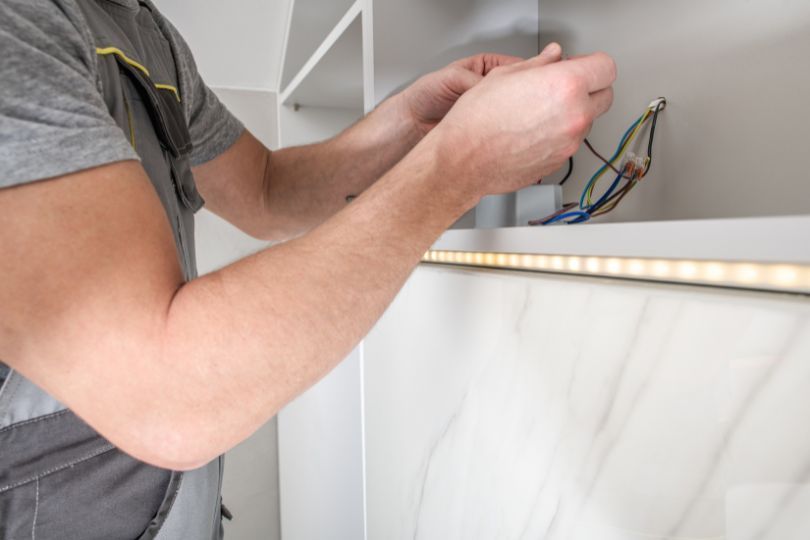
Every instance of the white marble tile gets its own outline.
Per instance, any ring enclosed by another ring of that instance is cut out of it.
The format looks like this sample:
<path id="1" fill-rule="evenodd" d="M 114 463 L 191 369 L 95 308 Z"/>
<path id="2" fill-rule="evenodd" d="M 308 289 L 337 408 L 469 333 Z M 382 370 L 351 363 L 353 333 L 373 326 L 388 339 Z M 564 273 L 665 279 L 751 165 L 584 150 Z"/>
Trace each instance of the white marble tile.
<path id="1" fill-rule="evenodd" d="M 810 304 L 806 299 L 732 292 L 424 267 L 420 268 L 365 343 L 365 387 L 368 538 L 645 540 L 662 539 L 795 540 L 810 538 L 810 335 Z"/>

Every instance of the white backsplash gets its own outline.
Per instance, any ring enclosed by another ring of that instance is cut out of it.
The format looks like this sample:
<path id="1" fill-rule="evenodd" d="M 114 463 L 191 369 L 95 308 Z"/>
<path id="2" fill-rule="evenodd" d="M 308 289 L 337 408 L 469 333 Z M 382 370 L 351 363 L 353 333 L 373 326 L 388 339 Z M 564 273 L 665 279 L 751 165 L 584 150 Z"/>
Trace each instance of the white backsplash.
<path id="1" fill-rule="evenodd" d="M 511 273 L 477 272 L 422 266 L 365 343 L 365 390 L 368 538 L 646 540 L 663 539 L 806 540 L 810 534 L 810 303 L 805 298 Z"/>

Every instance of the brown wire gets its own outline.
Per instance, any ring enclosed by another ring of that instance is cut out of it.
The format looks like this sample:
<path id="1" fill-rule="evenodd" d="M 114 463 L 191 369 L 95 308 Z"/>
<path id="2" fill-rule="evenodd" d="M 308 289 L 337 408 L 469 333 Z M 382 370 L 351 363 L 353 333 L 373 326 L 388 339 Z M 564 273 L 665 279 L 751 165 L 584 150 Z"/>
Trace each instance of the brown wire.
<path id="1" fill-rule="evenodd" d="M 595 149 L 587 138 L 583 140 L 587 148 L 600 160 L 606 165 L 612 169 L 616 174 L 621 174 L 618 168 L 617 168 L 605 158 Z"/>

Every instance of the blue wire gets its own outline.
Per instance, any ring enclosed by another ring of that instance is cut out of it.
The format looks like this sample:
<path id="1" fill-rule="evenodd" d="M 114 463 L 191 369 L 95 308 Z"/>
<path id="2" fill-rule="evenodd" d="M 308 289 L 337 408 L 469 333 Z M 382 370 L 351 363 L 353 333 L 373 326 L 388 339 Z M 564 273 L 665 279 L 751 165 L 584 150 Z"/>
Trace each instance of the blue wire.
<path id="1" fill-rule="evenodd" d="M 580 211 L 573 211 L 571 212 L 563 213 L 543 223 L 543 225 L 548 225 L 570 218 L 576 218 L 566 223 L 572 224 L 581 223 L 590 220 L 590 214 L 586 212 Z"/>
<path id="2" fill-rule="evenodd" d="M 614 181 L 608 189 L 602 196 L 598 201 L 591 206 L 585 209 L 587 211 L 590 213 L 596 212 L 603 203 L 609 198 L 618 186 L 624 176 L 623 172 L 620 172 L 617 176 Z"/>

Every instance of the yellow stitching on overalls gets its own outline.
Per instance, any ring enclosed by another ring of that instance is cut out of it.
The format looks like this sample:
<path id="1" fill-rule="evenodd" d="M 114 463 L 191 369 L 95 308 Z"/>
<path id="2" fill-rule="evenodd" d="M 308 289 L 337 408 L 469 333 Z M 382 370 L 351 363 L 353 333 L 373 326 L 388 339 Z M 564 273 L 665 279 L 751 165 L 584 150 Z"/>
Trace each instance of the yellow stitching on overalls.
<path id="1" fill-rule="evenodd" d="M 96 50 L 97 54 L 102 55 L 107 55 L 114 54 L 123 60 L 123 61 L 139 70 L 149 77 L 151 77 L 149 70 L 144 66 L 138 62 L 130 58 L 122 51 L 118 48 L 114 47 L 97 47 Z M 159 89 L 168 90 L 173 92 L 178 102 L 182 101 L 181 100 L 178 89 L 174 86 L 166 84 L 161 84 L 153 83 L 156 88 Z"/>
<path id="2" fill-rule="evenodd" d="M 138 69 L 148 76 L 150 76 L 148 69 L 144 66 L 136 61 L 128 57 L 124 52 L 119 49 L 115 47 L 105 47 L 103 48 L 96 48 L 97 54 L 101 55 L 105 55 L 114 54 L 120 58 L 125 62 L 130 65 Z"/>
<path id="3" fill-rule="evenodd" d="M 161 89 L 168 90 L 173 92 L 178 102 L 182 101 L 181 100 L 178 90 L 176 87 L 166 84 L 159 84 L 155 83 L 154 85 L 156 88 Z"/>

